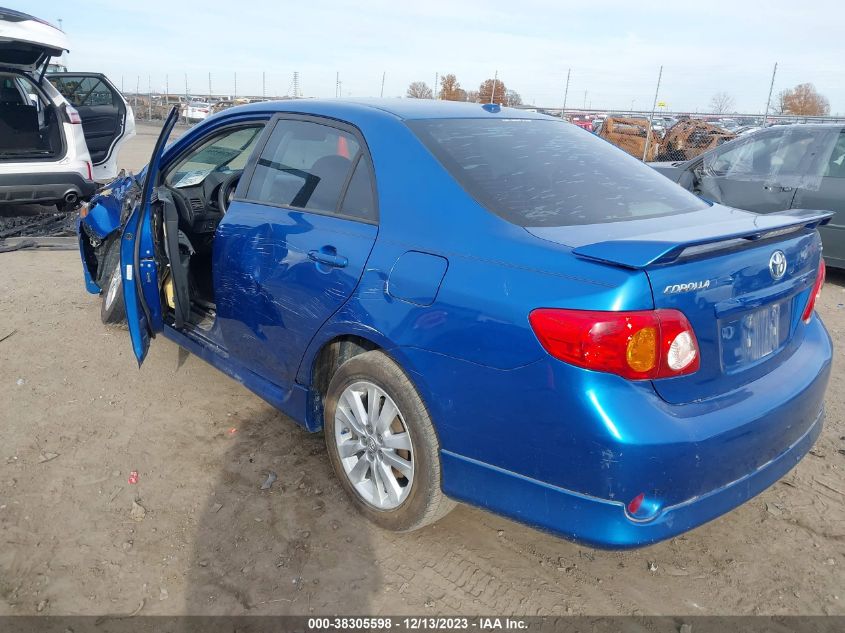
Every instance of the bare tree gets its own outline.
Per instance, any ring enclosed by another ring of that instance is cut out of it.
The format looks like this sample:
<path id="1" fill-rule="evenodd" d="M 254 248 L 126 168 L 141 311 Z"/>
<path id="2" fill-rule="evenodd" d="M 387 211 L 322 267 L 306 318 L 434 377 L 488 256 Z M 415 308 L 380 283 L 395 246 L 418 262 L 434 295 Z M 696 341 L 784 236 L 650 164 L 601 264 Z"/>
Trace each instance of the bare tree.
<path id="1" fill-rule="evenodd" d="M 433 99 L 433 90 L 423 81 L 413 81 L 408 87 L 406 94 L 407 98 L 424 99 Z"/>
<path id="2" fill-rule="evenodd" d="M 478 91 L 472 90 L 466 92 L 466 101 L 476 103 L 480 102 L 479 101 L 479 95 Z"/>
<path id="3" fill-rule="evenodd" d="M 775 97 L 772 102 L 770 106 L 770 113 L 777 115 L 781 115 L 785 113 L 786 105 L 786 97 L 789 91 L 787 90 L 781 90 Z"/>
<path id="4" fill-rule="evenodd" d="M 506 105 L 511 106 L 518 106 L 523 104 L 523 102 L 520 94 L 514 90 L 509 90 L 505 93 L 506 97 Z"/>
<path id="5" fill-rule="evenodd" d="M 794 115 L 817 116 L 821 116 L 829 114 L 830 110 L 829 102 L 827 98 L 817 92 L 812 83 L 803 83 L 790 90 L 784 90 L 780 95 L 784 113 Z"/>
<path id="6" fill-rule="evenodd" d="M 479 87 L 479 101 L 482 103 L 496 103 L 502 105 L 507 102 L 507 89 L 505 85 L 501 80 L 495 79 L 486 79 Z"/>
<path id="7" fill-rule="evenodd" d="M 717 92 L 711 99 L 709 107 L 711 113 L 724 114 L 735 110 L 735 102 L 732 96 L 725 92 Z"/>
<path id="8" fill-rule="evenodd" d="M 467 93 L 461 86 L 454 74 L 445 74 L 440 81 L 441 83 L 440 98 L 444 100 L 459 101 L 465 101 L 467 97 Z"/>

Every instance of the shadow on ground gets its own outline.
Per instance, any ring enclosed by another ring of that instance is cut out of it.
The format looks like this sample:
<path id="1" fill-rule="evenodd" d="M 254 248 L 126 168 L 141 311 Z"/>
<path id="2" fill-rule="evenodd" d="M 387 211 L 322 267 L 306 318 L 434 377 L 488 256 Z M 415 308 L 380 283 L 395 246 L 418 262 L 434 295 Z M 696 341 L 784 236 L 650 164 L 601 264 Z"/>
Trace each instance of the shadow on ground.
<path id="1" fill-rule="evenodd" d="M 221 471 L 198 518 L 192 558 L 186 580 L 186 614 L 323 614 L 339 608 L 345 613 L 369 613 L 371 597 L 383 584 L 372 549 L 370 533 L 373 528 L 355 513 L 340 489 L 326 457 L 322 434 L 311 435 L 266 404 L 246 418 L 233 418 L 232 426 L 224 431 L 233 444 L 218 461 Z M 277 479 L 264 491 L 259 487 L 275 475 Z"/>

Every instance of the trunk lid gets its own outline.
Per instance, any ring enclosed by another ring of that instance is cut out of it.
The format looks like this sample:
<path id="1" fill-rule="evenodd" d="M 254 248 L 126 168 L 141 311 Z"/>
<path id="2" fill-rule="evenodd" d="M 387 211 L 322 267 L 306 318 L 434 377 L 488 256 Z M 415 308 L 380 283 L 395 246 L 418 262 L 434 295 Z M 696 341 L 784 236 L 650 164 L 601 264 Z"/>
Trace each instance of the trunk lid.
<path id="1" fill-rule="evenodd" d="M 620 223 L 608 229 L 608 239 L 591 243 L 583 229 L 566 236 L 575 227 L 533 228 L 528 231 L 545 239 L 579 241 L 572 252 L 578 256 L 618 266 L 644 270 L 651 284 L 655 308 L 679 309 L 692 324 L 700 349 L 701 369 L 690 375 L 652 381 L 655 389 L 666 402 L 681 404 L 724 394 L 762 376 L 796 349 L 803 337 L 801 317 L 817 275 L 822 247 L 815 227 L 830 220 L 829 212 L 799 210 L 775 214 L 759 215 L 713 205 L 706 221 L 698 225 L 688 219 L 702 212 L 671 218 L 680 220 L 681 227 L 661 230 L 653 220 Z"/>
<path id="2" fill-rule="evenodd" d="M 64 32 L 47 22 L 21 12 L 0 7 L 0 66 L 8 68 L 33 72 L 51 57 L 60 57 L 64 51 L 68 50 L 68 40 Z"/>

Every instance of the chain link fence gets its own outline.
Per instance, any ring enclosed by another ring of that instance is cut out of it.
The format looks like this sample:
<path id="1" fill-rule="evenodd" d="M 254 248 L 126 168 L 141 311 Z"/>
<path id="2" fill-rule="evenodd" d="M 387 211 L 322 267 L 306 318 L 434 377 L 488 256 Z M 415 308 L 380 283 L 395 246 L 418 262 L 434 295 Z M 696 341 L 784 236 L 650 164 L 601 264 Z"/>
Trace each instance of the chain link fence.
<path id="1" fill-rule="evenodd" d="M 645 72 L 620 75 L 567 71 L 562 106 L 512 105 L 509 99 L 505 104 L 563 118 L 597 135 L 642 161 L 682 161 L 691 159 L 726 142 L 771 125 L 832 122 L 845 124 L 845 116 L 823 117 L 771 114 L 784 111 L 782 88 L 791 84 L 804 74 L 804 68 L 780 67 L 785 77 L 777 82 L 775 73 L 741 77 L 747 86 L 739 95 L 746 103 L 759 101 L 769 112 L 734 113 L 734 97 L 723 91 L 726 85 L 737 85 L 738 77 L 728 69 L 718 68 L 695 77 L 671 68 L 651 79 Z M 238 72 L 226 80 L 214 75 L 215 92 L 212 92 L 212 74 L 208 73 L 208 93 L 190 92 L 188 85 L 198 86 L 197 77 L 185 75 L 185 88 L 174 90 L 166 75 L 157 82 L 147 77 L 147 91 L 142 88 L 141 75 L 133 83 L 134 89 L 124 93 L 132 107 L 137 121 L 154 123 L 163 120 L 174 105 L 179 107 L 181 123 L 194 124 L 217 112 L 234 106 L 266 100 L 303 98 L 299 73 L 294 72 L 285 90 L 286 77 L 281 74 Z M 684 96 L 694 103 L 709 103 L 721 110 L 709 112 L 670 110 L 664 102 L 664 94 Z M 385 73 L 379 73 L 380 84 L 369 81 L 366 94 L 385 96 Z M 593 108 L 594 98 L 604 102 L 631 103 L 631 108 Z M 599 88 L 591 91 L 583 90 L 583 107 L 566 107 L 568 94 L 571 102 L 576 91 L 580 105 L 582 88 L 587 85 Z M 335 97 L 346 94 L 340 73 L 331 73 L 334 77 Z M 477 91 L 453 90 L 468 100 L 482 101 L 482 94 Z M 257 86 L 259 95 L 245 95 L 245 77 L 250 77 L 248 85 Z M 634 102 L 645 102 L 652 106 L 650 110 L 634 109 Z M 326 70 L 316 83 L 326 89 Z M 442 95 L 442 90 L 426 90 L 427 96 Z M 395 95 L 400 83 L 386 88 Z M 522 97 L 509 89 L 516 97 L 516 103 L 521 105 Z M 233 90 L 234 94 L 220 94 L 221 90 Z M 180 77 L 185 73 L 174 73 L 168 77 Z M 411 94 L 409 89 L 400 94 L 405 97 Z M 656 78 L 652 88 L 644 88 Z M 554 82 L 548 82 L 547 90 L 554 86 Z M 549 92 L 539 98 L 547 100 Z M 435 74 L 435 86 L 440 81 Z M 278 95 L 279 87 L 286 91 Z"/>

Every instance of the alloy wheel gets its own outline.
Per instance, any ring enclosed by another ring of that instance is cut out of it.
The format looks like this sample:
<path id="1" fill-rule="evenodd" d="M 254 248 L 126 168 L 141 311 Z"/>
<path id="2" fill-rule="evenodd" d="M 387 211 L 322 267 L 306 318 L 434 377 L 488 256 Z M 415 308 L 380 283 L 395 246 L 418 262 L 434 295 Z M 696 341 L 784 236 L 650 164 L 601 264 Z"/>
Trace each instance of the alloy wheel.
<path id="1" fill-rule="evenodd" d="M 379 510 L 393 510 L 404 502 L 411 490 L 414 474 L 414 453 L 411 437 L 402 414 L 394 402 L 384 390 L 369 381 L 359 381 L 348 386 L 341 395 L 335 413 L 335 439 L 337 451 L 346 476 L 356 491 L 365 502 Z"/>

